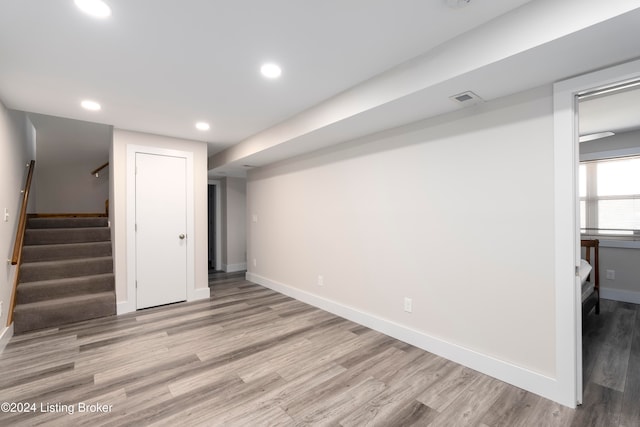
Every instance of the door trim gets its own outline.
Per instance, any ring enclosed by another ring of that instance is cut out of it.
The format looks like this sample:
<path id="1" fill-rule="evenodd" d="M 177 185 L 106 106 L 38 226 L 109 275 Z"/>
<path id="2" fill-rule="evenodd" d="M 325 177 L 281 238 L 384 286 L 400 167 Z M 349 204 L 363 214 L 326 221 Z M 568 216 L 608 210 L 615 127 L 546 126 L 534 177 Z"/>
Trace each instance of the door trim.
<path id="1" fill-rule="evenodd" d="M 611 85 L 622 81 L 640 78 L 640 59 L 562 81 L 554 84 L 554 159 L 555 244 L 556 330 L 556 378 L 558 385 L 558 399 L 553 399 L 570 407 L 582 402 L 582 369 L 581 308 L 580 295 L 578 291 L 579 281 L 575 274 L 575 266 L 579 264 L 580 257 L 577 178 L 579 158 L 577 120 L 578 114 L 576 97 L 581 93 Z"/>
<path id="2" fill-rule="evenodd" d="M 137 294 L 135 285 L 136 275 L 135 203 L 135 168 L 136 164 L 135 159 L 136 153 L 181 157 L 186 158 L 186 209 L 187 255 L 187 301 L 192 301 L 198 298 L 195 286 L 195 245 L 194 222 L 195 217 L 194 202 L 194 184 L 193 180 L 194 174 L 193 153 L 185 151 L 150 146 L 132 145 L 127 145 L 127 158 L 126 171 L 127 183 L 126 198 L 127 202 L 126 206 L 127 260 L 127 296 L 129 305 L 135 312 L 137 305 Z"/>

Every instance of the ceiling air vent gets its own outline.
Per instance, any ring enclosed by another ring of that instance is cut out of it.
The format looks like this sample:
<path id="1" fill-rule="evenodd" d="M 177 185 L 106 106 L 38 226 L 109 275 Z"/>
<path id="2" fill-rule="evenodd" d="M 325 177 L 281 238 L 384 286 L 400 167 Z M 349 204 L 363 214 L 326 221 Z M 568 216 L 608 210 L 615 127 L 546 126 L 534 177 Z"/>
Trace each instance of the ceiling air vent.
<path id="1" fill-rule="evenodd" d="M 465 92 L 451 96 L 450 99 L 455 102 L 461 105 L 466 106 L 474 105 L 485 102 L 482 98 L 476 94 L 470 91 Z"/>
<path id="2" fill-rule="evenodd" d="M 461 8 L 466 6 L 472 1 L 470 0 L 445 0 L 445 4 L 450 8 L 455 9 Z"/>

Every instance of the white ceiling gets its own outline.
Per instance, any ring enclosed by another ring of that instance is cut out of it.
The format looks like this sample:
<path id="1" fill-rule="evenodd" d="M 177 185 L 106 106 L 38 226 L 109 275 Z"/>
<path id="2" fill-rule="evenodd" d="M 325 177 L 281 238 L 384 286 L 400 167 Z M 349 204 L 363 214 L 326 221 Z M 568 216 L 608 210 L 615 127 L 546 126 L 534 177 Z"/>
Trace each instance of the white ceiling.
<path id="1" fill-rule="evenodd" d="M 29 117 L 37 131 L 37 154 L 39 159 L 45 159 L 48 165 L 58 166 L 67 163 L 83 162 L 87 169 L 87 173 L 109 160 L 109 146 L 112 139 L 112 127 L 107 125 L 32 113 Z M 38 168 L 42 167 L 43 163 L 39 162 Z"/>
<path id="2" fill-rule="evenodd" d="M 611 0 L 607 2 L 576 0 L 473 0 L 466 8 L 450 9 L 446 0 L 324 0 L 315 2 L 295 0 L 178 0 L 107 0 L 114 14 L 102 22 L 81 13 L 70 0 L 0 0 L 0 99 L 8 108 L 110 125 L 119 128 L 209 142 L 210 175 L 243 175 L 246 163 L 259 166 L 291 156 L 460 108 L 447 98 L 469 89 L 488 100 L 640 57 L 640 0 Z M 611 105 L 599 106 L 594 102 L 593 114 L 581 115 L 581 129 L 610 127 L 624 115 Z M 277 61 L 284 70 L 280 80 L 265 80 L 258 71 L 264 61 Z M 80 109 L 79 102 L 87 97 L 101 102 L 103 110 L 94 113 Z M 203 119 L 213 126 L 208 132 L 196 131 L 194 124 Z M 614 125 L 623 128 L 637 125 L 626 121 Z M 33 122 L 44 131 L 42 116 Z M 625 105 L 637 105 L 637 100 L 626 100 Z"/>
<path id="3" fill-rule="evenodd" d="M 113 15 L 104 21 L 89 17 L 77 9 L 72 0 L 5 0 L 0 3 L 0 98 L 9 108 L 112 125 L 118 128 L 147 132 L 209 142 L 210 155 L 283 121 L 312 106 L 523 4 L 529 0 L 475 0 L 466 8 L 450 9 L 444 0 L 324 0 L 320 1 L 276 0 L 265 1 L 253 0 L 107 0 Z M 283 76 L 277 81 L 265 80 L 258 71 L 264 61 L 275 61 L 283 67 Z M 93 113 L 82 110 L 78 104 L 87 97 L 102 103 L 102 112 Z M 200 120 L 211 122 L 211 130 L 205 133 L 195 130 L 194 123 Z"/>

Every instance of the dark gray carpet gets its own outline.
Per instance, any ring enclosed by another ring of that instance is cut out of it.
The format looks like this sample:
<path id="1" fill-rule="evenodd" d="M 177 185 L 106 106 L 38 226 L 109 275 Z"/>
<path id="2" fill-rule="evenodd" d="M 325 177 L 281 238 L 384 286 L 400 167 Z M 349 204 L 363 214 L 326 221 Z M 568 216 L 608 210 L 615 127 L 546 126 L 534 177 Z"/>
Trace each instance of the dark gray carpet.
<path id="1" fill-rule="evenodd" d="M 111 243 L 107 217 L 46 217 L 44 218 L 29 218 L 25 238 L 22 263 L 20 267 L 20 279 L 17 291 L 17 303 L 14 313 L 14 330 L 15 334 L 116 314 L 115 287 Z"/>

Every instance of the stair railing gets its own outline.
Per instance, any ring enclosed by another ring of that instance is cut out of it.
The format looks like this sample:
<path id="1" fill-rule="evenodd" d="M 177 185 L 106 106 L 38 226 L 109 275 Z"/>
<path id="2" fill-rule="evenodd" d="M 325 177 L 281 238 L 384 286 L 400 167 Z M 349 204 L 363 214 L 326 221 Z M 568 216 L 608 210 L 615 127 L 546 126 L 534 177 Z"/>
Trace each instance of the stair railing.
<path id="1" fill-rule="evenodd" d="M 99 176 L 99 172 L 109 166 L 109 162 L 107 162 L 102 165 L 92 171 L 91 170 L 91 175 L 95 175 L 96 178 L 100 177 Z M 105 214 L 108 218 L 109 214 L 109 203 L 108 198 L 105 202 Z"/>
<path id="2" fill-rule="evenodd" d="M 14 244 L 14 248 L 11 260 L 11 265 L 17 265 L 16 270 L 15 278 L 12 291 L 8 315 L 7 326 L 10 326 L 13 321 L 13 317 L 17 294 L 17 287 L 19 280 L 19 269 L 21 261 L 24 238 L 27 220 L 27 210 L 28 202 L 35 164 L 35 160 L 31 160 L 29 164 L 27 164 L 28 170 L 25 186 L 22 192 L 22 199 L 16 236 Z"/>
<path id="3" fill-rule="evenodd" d="M 91 172 L 91 175 L 96 175 L 94 176 L 99 177 L 99 173 L 100 171 L 108 166 L 109 166 L 109 162 L 106 162 L 106 163 L 100 166 Z"/>

